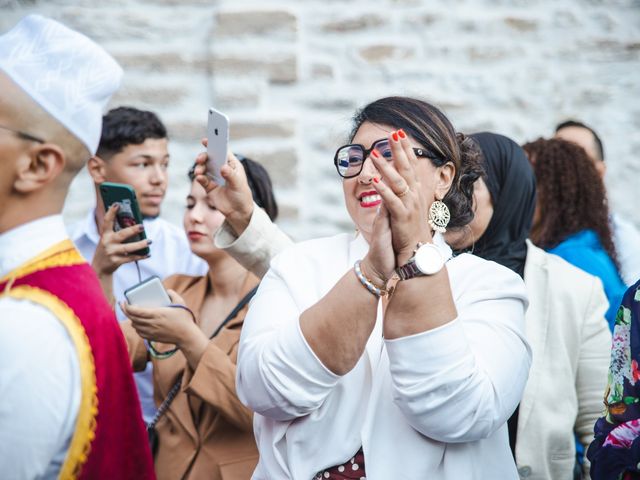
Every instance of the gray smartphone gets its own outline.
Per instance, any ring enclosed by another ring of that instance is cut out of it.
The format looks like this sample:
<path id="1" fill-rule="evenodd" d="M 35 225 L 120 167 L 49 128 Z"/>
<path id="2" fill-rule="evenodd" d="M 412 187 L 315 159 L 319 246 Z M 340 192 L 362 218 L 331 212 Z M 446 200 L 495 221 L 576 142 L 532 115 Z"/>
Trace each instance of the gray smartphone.
<path id="1" fill-rule="evenodd" d="M 165 307 L 171 305 L 171 300 L 158 276 L 153 276 L 125 290 L 124 295 L 129 304 L 144 307 Z"/>
<path id="2" fill-rule="evenodd" d="M 220 185 L 225 185 L 225 181 L 220 173 L 220 169 L 226 162 L 229 137 L 229 118 L 221 112 L 211 107 L 208 113 L 208 120 L 207 133 L 208 145 L 207 149 L 208 157 L 208 169 L 216 183 Z"/>

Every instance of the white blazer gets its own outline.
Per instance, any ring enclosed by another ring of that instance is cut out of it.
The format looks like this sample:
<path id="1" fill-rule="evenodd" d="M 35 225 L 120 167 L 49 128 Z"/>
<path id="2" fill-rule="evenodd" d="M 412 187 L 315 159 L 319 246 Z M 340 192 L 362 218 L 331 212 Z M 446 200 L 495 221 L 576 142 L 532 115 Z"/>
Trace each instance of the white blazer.
<path id="1" fill-rule="evenodd" d="M 261 457 L 253 478 L 308 480 L 323 469 L 346 462 L 362 446 L 366 460 L 367 480 L 458 480 L 517 479 L 517 472 L 508 444 L 506 421 L 520 400 L 526 382 L 531 358 L 524 332 L 524 312 L 527 303 L 524 283 L 515 273 L 495 263 L 466 254 L 454 258 L 446 264 L 459 317 L 448 324 L 426 332 L 391 340 L 383 340 L 381 306 L 378 310 L 378 320 L 362 357 L 353 369 L 344 376 L 335 375 L 320 362 L 299 329 L 299 315 L 322 298 L 368 249 L 365 239 L 346 234 L 297 244 L 275 257 L 252 303 L 242 329 L 238 360 L 237 389 L 240 400 L 255 411 L 254 429 Z"/>
<path id="2" fill-rule="evenodd" d="M 604 391 L 606 387 L 611 345 L 611 336 L 604 315 L 609 306 L 600 280 L 528 242 L 528 249 L 525 270 L 525 282 L 530 303 L 526 316 L 526 335 L 533 353 L 533 360 L 528 381 L 520 404 L 516 451 L 517 464 L 520 477 L 530 480 L 571 480 L 575 457 L 575 432 L 586 447 L 592 440 L 595 421 L 602 413 Z M 585 478 L 589 478 L 586 465 Z"/>

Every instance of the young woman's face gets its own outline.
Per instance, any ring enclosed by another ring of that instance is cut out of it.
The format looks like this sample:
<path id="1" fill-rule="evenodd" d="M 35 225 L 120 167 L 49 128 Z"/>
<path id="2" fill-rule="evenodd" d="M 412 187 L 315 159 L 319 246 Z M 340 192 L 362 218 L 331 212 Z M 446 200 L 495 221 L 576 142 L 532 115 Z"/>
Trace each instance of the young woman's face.
<path id="1" fill-rule="evenodd" d="M 222 224 L 225 218 L 223 214 L 217 210 L 212 200 L 206 193 L 203 187 L 198 182 L 192 181 L 190 192 L 187 198 L 187 204 L 184 216 L 184 228 L 188 238 L 192 252 L 200 257 L 206 258 L 221 251 L 214 246 L 213 236 L 216 231 Z"/>
<path id="2" fill-rule="evenodd" d="M 373 187 L 373 177 L 382 177 L 375 167 L 371 159 L 367 158 L 364 162 L 362 170 L 358 176 L 343 180 L 343 189 L 347 210 L 357 228 L 367 239 L 371 233 L 378 206 L 383 202 Z M 429 203 L 435 200 L 435 191 L 438 178 L 438 170 L 428 158 L 418 158 L 416 174 L 419 181 Z M 351 143 L 356 144 L 362 144 L 367 150 L 378 140 L 385 138 L 396 129 L 390 126 L 374 124 L 369 122 L 364 122 L 357 131 Z M 421 148 L 422 146 L 409 137 L 411 144 L 416 148 Z"/>

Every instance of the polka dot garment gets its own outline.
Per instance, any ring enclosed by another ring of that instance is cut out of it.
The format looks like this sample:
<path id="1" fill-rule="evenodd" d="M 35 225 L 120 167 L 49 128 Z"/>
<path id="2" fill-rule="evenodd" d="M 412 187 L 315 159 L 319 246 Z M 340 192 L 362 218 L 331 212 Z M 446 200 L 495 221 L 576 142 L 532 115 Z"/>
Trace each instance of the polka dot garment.
<path id="1" fill-rule="evenodd" d="M 360 450 L 349 461 L 344 464 L 332 467 L 316 474 L 312 480 L 366 480 L 364 460 L 364 455 L 361 447 Z"/>

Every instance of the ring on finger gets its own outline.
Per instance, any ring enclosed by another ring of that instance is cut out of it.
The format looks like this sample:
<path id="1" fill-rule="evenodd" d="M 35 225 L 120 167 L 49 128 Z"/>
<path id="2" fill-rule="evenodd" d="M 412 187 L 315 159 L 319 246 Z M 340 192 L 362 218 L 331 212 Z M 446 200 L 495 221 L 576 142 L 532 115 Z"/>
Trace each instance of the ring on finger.
<path id="1" fill-rule="evenodd" d="M 406 189 L 396 195 L 398 196 L 396 197 L 400 198 L 404 197 L 406 195 L 410 192 L 410 188 L 407 184 Z"/>

